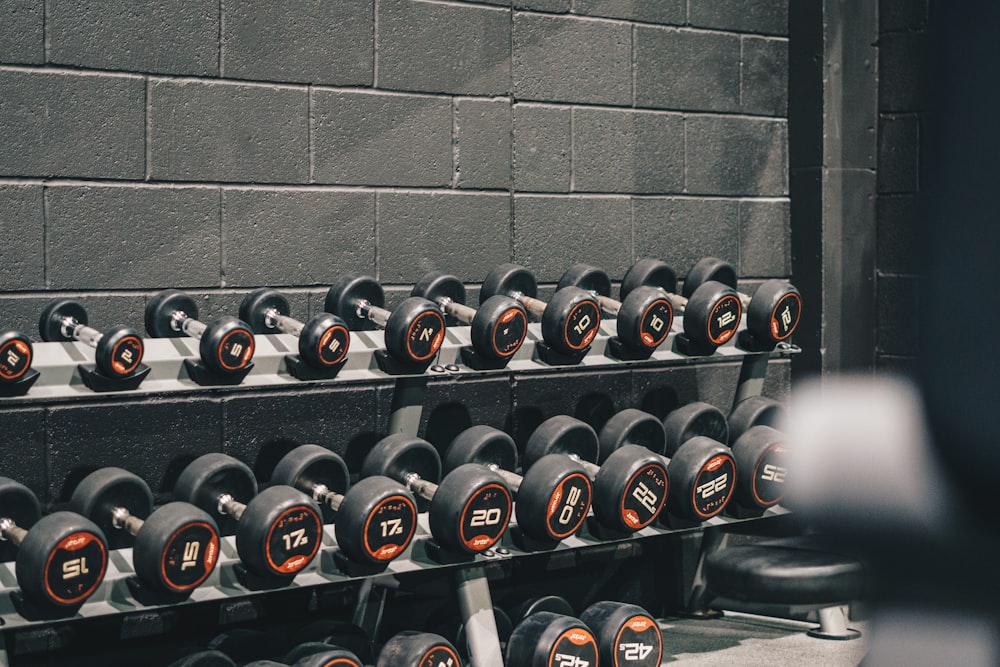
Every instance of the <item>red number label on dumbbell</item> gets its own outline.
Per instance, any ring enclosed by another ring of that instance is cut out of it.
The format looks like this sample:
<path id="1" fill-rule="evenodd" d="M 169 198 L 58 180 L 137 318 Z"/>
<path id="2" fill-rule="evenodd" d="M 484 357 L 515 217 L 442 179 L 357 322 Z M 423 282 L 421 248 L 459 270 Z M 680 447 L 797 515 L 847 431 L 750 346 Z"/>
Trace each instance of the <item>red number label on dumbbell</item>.
<path id="1" fill-rule="evenodd" d="M 255 344 L 253 336 L 241 328 L 228 333 L 223 339 L 218 349 L 218 360 L 222 367 L 231 371 L 238 370 L 245 367 L 253 357 Z"/>
<path id="2" fill-rule="evenodd" d="M 174 590 L 179 592 L 193 589 L 200 585 L 214 569 L 219 550 L 219 541 L 216 532 L 209 524 L 199 522 L 186 525 L 172 535 L 163 554 L 161 569 L 164 581 Z"/>
<path id="3" fill-rule="evenodd" d="M 369 516 L 366 524 L 364 546 L 366 552 L 374 561 L 388 561 L 396 557 L 408 546 L 415 530 L 417 511 L 410 498 L 400 495 L 384 499 Z"/>
<path id="4" fill-rule="evenodd" d="M 598 656 L 596 641 L 590 633 L 582 629 L 574 628 L 565 632 L 556 640 L 549 657 L 549 667 L 589 667 L 597 664 Z"/>
<path id="5" fill-rule="evenodd" d="M 551 535 L 557 539 L 561 539 L 575 532 L 586 517 L 591 501 L 591 482 L 584 474 L 574 473 L 564 479 L 551 496 L 548 506 L 547 524 Z"/>
<path id="6" fill-rule="evenodd" d="M 488 484 L 479 489 L 466 505 L 463 510 L 461 522 L 461 538 L 465 547 L 473 552 L 481 552 L 493 546 L 501 537 L 509 522 L 511 507 L 511 499 L 507 489 L 498 484 Z"/>
<path id="7" fill-rule="evenodd" d="M 673 317 L 673 311 L 670 302 L 664 299 L 657 299 L 643 313 L 640 323 L 640 338 L 644 345 L 650 348 L 658 347 L 668 335 Z"/>
<path id="8" fill-rule="evenodd" d="M 319 516 L 311 507 L 293 507 L 282 514 L 272 526 L 267 543 L 267 559 L 269 567 L 275 572 L 285 574 L 294 574 L 310 563 L 319 547 L 322 530 L 322 524 Z"/>
<path id="9" fill-rule="evenodd" d="M 740 323 L 742 312 L 742 308 L 738 297 L 731 295 L 726 295 L 715 304 L 710 313 L 708 327 L 709 340 L 716 345 L 721 345 L 731 338 L 736 331 Z"/>
<path id="10" fill-rule="evenodd" d="M 622 627 L 615 641 L 614 661 L 615 667 L 623 667 L 627 665 L 638 667 L 659 667 L 662 656 L 662 636 L 654 620 L 650 617 L 637 615 L 628 620 Z"/>
<path id="11" fill-rule="evenodd" d="M 448 647 L 442 646 L 437 646 L 426 653 L 420 659 L 418 663 L 420 667 L 457 667 L 460 663 L 459 659 Z"/>
<path id="12" fill-rule="evenodd" d="M 801 299 L 798 294 L 791 293 L 784 296 L 775 307 L 770 318 L 770 326 L 771 334 L 775 341 L 780 341 L 788 338 L 797 326 L 801 313 Z"/>
<path id="13" fill-rule="evenodd" d="M 423 313 L 412 322 L 409 328 L 407 336 L 407 350 L 410 357 L 413 361 L 423 361 L 431 358 L 437 353 L 444 339 L 445 325 L 442 315 L 435 311 L 428 311 Z"/>
<path id="14" fill-rule="evenodd" d="M 14 339 L 0 347 L 0 380 L 11 381 L 18 379 L 29 369 L 32 357 L 31 347 L 25 341 Z"/>
<path id="15" fill-rule="evenodd" d="M 331 366 L 338 364 L 344 357 L 349 349 L 350 335 L 349 330 L 345 327 L 338 324 L 327 329 L 323 334 L 318 345 L 317 354 L 319 360 L 326 365 Z"/>
<path id="16" fill-rule="evenodd" d="M 700 471 L 695 483 L 693 495 L 693 508 L 698 515 L 703 518 L 708 518 L 720 512 L 728 502 L 735 488 L 736 473 L 734 460 L 728 455 L 719 455 L 711 459 Z"/>
<path id="17" fill-rule="evenodd" d="M 666 471 L 662 465 L 654 463 L 645 466 L 633 475 L 624 488 L 622 497 L 621 518 L 624 524 L 634 530 L 638 530 L 650 524 L 659 514 L 663 506 L 667 493 L 667 480 Z"/>
<path id="18" fill-rule="evenodd" d="M 566 321 L 564 336 L 567 344 L 574 350 L 581 350 L 590 345 L 597 333 L 600 323 L 600 312 L 598 306 L 593 301 L 584 301 L 579 303 L 574 307 Z"/>
<path id="19" fill-rule="evenodd" d="M 143 344 L 141 340 L 134 336 L 127 336 L 119 341 L 112 352 L 111 359 L 111 367 L 120 375 L 125 376 L 133 372 L 139 364 L 143 356 Z"/>
<path id="20" fill-rule="evenodd" d="M 107 561 L 107 552 L 102 542 L 90 532 L 79 532 L 68 536 L 49 555 L 46 567 L 46 581 L 47 593 L 55 600 L 62 604 L 70 605 L 88 597 L 104 578 Z"/>
<path id="21" fill-rule="evenodd" d="M 755 499 L 763 508 L 776 504 L 781 501 L 785 492 L 785 482 L 786 470 L 785 463 L 786 447 L 781 444 L 775 444 L 768 449 L 758 462 L 754 475 L 752 491 Z"/>
<path id="22" fill-rule="evenodd" d="M 519 349 L 526 335 L 527 329 L 527 320 L 523 311 L 518 308 L 509 308 L 498 320 L 493 330 L 491 342 L 497 355 L 504 358 L 509 356 Z"/>

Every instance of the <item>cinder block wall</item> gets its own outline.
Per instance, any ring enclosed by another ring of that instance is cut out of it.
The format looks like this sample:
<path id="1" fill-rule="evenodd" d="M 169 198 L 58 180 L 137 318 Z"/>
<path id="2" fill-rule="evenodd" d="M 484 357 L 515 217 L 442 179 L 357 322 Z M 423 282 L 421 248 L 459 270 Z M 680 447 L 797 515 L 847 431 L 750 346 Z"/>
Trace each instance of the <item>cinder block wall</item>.
<path id="1" fill-rule="evenodd" d="M 38 313 L 53 295 L 81 298 L 98 328 L 123 323 L 141 327 L 144 303 L 159 288 L 180 287 L 198 294 L 205 317 L 234 312 L 244 293 L 258 286 L 281 287 L 293 297 L 293 314 L 305 316 L 320 309 L 325 288 L 345 271 L 376 274 L 397 301 L 427 269 L 450 270 L 474 288 L 492 266 L 505 260 L 523 263 L 549 288 L 569 264 L 583 260 L 605 268 L 617 280 L 638 256 L 662 257 L 682 275 L 703 254 L 722 257 L 736 264 L 745 287 L 790 273 L 787 162 L 787 0 L 517 0 L 513 3 L 416 0 L 265 1 L 165 0 L 155 3 L 5 0 L 0 9 L 0 326 L 36 334 Z M 197 395 L 177 400 L 114 398 L 88 404 L 0 409 L 10 466 L 49 500 L 65 498 L 75 478 L 92 467 L 117 463 L 142 471 L 158 490 L 169 489 L 177 467 L 197 453 L 220 449 L 264 461 L 273 442 L 326 439 L 357 453 L 386 425 L 389 386 L 381 388 Z M 462 420 L 488 421 L 520 433 L 557 410 L 575 412 L 598 425 L 616 408 L 639 406 L 663 413 L 678 401 L 707 398 L 724 407 L 731 398 L 738 368 L 731 365 L 656 373 L 626 371 L 586 378 L 567 373 L 515 380 L 433 384 L 423 430 L 440 444 Z M 766 391 L 780 396 L 788 385 L 788 364 L 776 364 Z"/>

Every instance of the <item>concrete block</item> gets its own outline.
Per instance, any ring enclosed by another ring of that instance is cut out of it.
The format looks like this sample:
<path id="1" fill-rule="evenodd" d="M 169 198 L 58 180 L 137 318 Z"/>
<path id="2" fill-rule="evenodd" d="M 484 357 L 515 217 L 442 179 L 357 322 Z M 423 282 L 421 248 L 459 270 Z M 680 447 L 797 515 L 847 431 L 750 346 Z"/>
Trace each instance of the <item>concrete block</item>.
<path id="1" fill-rule="evenodd" d="M 457 185 L 461 188 L 509 189 L 511 177 L 511 105 L 509 99 L 491 100 L 469 99 L 456 99 L 455 105 L 456 157 Z"/>
<path id="2" fill-rule="evenodd" d="M 691 116 L 686 119 L 687 192 L 701 194 L 734 194 L 783 195 L 788 192 L 787 172 L 788 164 L 788 135 L 786 122 L 759 119 Z"/>
<path id="3" fill-rule="evenodd" d="M 515 104 L 513 112 L 513 164 L 514 186 L 516 191 L 553 192 L 568 192 L 570 188 L 571 170 L 571 138 L 572 112 L 570 108 L 544 106 L 529 104 Z"/>
<path id="4" fill-rule="evenodd" d="M 711 111 L 735 111 L 739 109 L 740 79 L 740 40 L 738 36 L 649 26 L 638 26 L 635 31 L 635 73 L 636 105 L 646 107 Z"/>

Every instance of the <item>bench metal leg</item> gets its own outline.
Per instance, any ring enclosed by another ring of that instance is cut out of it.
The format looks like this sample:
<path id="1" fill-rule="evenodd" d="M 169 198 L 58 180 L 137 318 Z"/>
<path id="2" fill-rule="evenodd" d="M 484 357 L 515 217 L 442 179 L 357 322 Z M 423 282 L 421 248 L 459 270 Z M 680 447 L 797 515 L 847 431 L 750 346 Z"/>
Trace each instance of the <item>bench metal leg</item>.
<path id="1" fill-rule="evenodd" d="M 820 626 L 807 632 L 809 636 L 822 639 L 841 640 L 851 640 L 861 637 L 861 632 L 847 627 L 848 617 L 848 607 L 846 605 L 818 609 Z"/>

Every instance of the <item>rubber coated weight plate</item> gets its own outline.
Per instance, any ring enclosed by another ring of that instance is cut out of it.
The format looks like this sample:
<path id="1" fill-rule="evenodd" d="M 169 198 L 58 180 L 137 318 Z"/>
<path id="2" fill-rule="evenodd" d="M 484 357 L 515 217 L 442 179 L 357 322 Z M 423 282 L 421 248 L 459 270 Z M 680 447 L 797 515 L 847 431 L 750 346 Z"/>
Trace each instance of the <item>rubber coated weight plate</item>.
<path id="1" fill-rule="evenodd" d="M 62 329 L 62 320 L 68 317 L 75 319 L 79 324 L 88 325 L 88 315 L 84 306 L 75 300 L 67 299 L 54 299 L 48 303 L 42 312 L 39 321 L 39 332 L 43 341 L 70 341 L 74 338 L 64 335 Z"/>
<path id="2" fill-rule="evenodd" d="M 571 266 L 561 277 L 557 285 L 557 290 L 572 286 L 603 296 L 610 296 L 612 288 L 611 280 L 606 272 L 596 267 L 582 263 L 578 263 Z"/>
<path id="3" fill-rule="evenodd" d="M 438 307 L 429 301 L 420 297 L 409 297 L 393 310 L 386 324 L 385 333 L 386 348 L 391 355 L 403 361 L 412 363 L 426 361 L 436 355 L 444 339 L 445 331 L 444 316 Z"/>
<path id="4" fill-rule="evenodd" d="M 17 554 L 15 566 L 16 578 L 26 598 L 37 604 L 64 607 L 73 607 L 80 604 L 92 595 L 103 580 L 107 568 L 108 549 L 105 537 L 93 522 L 75 513 L 59 511 L 42 518 L 28 532 Z"/>
<path id="5" fill-rule="evenodd" d="M 425 440 L 403 434 L 393 434 L 379 441 L 366 456 L 362 466 L 361 477 L 384 475 L 402 483 L 410 473 L 416 473 L 421 479 L 435 483 L 441 479 L 441 463 L 439 455 L 433 446 Z"/>
<path id="6" fill-rule="evenodd" d="M 561 454 L 551 454 L 541 458 L 525 472 L 515 505 L 515 511 L 519 528 L 526 534 L 538 540 L 558 541 L 578 531 L 590 510 L 593 493 L 592 484 L 581 465 Z"/>
<path id="7" fill-rule="evenodd" d="M 337 544 L 348 558 L 358 563 L 384 563 L 399 557 L 409 545 L 414 535 L 417 519 L 417 508 L 413 495 L 397 482 L 387 477 L 374 476 L 359 480 L 345 495 L 335 519 Z"/>
<path id="8" fill-rule="evenodd" d="M 658 454 L 663 453 L 665 446 L 665 435 L 663 422 L 649 413 L 636 409 L 628 408 L 617 413 L 610 418 L 602 428 L 598 436 L 600 453 L 599 462 L 606 460 L 614 451 L 627 444 L 638 445 Z"/>
<path id="9" fill-rule="evenodd" d="M 784 498 L 787 467 L 787 449 L 784 435 L 771 427 L 761 425 L 752 427 L 733 443 L 732 450 L 738 473 L 737 477 L 736 498 L 743 506 L 767 508 L 780 502 Z"/>
<path id="10" fill-rule="evenodd" d="M 431 502 L 428 516 L 431 532 L 440 545 L 453 551 L 479 553 L 493 546 L 505 532 L 511 516 L 512 502 L 510 491 L 499 475 L 483 466 L 476 464 L 465 464 L 455 469 L 443 478 Z"/>
<path id="11" fill-rule="evenodd" d="M 261 288 L 247 294 L 241 303 L 239 311 L 239 318 L 248 324 L 255 334 L 271 334 L 279 332 L 276 328 L 267 326 L 266 322 L 268 311 L 273 309 L 280 315 L 286 316 L 290 315 L 290 305 L 286 297 L 276 290 L 268 288 Z"/>
<path id="12" fill-rule="evenodd" d="M 537 297 L 537 283 L 533 274 L 524 267 L 516 264 L 505 263 L 498 266 L 487 275 L 482 284 L 479 297 L 481 305 L 486 299 L 498 294 L 509 296 L 515 292 L 527 297 L 533 298 Z"/>
<path id="13" fill-rule="evenodd" d="M 127 377 L 133 374 L 138 368 L 144 356 L 144 343 L 138 331 L 126 326 L 115 326 L 105 331 L 98 344 L 95 353 L 95 361 L 98 368 L 101 372 L 110 377 Z"/>
<path id="14" fill-rule="evenodd" d="M 358 657 L 345 649 L 336 648 L 327 646 L 326 650 L 302 658 L 295 662 L 292 667 L 364 667 Z"/>
<path id="15" fill-rule="evenodd" d="M 343 319 L 351 330 L 373 330 L 377 328 L 375 324 L 366 318 L 360 317 L 357 312 L 358 301 L 363 300 L 376 307 L 384 307 L 385 299 L 384 292 L 380 284 L 372 277 L 359 274 L 349 274 L 344 276 L 330 288 L 326 296 L 324 304 L 324 311 L 337 315 Z"/>
<path id="16" fill-rule="evenodd" d="M 278 462 L 273 471 L 270 480 L 272 484 L 291 486 L 310 497 L 314 497 L 314 490 L 320 485 L 325 486 L 327 490 L 341 495 L 345 493 L 349 485 L 349 472 L 346 464 L 341 457 L 326 448 L 313 444 L 304 444 L 290 451 Z M 323 504 L 324 519 L 326 523 L 332 522 L 336 513 L 328 504 Z"/>
<path id="17" fill-rule="evenodd" d="M 466 292 L 463 284 L 456 276 L 438 271 L 434 271 L 426 274 L 417 282 L 410 295 L 429 300 L 436 303 L 442 297 L 446 298 L 457 304 L 465 304 Z"/>
<path id="18" fill-rule="evenodd" d="M 755 292 L 747 309 L 747 328 L 754 337 L 760 340 L 776 343 L 786 339 L 794 332 L 800 319 L 802 308 L 801 296 L 796 288 L 786 281 L 778 279 L 772 279 L 763 283 Z"/>
<path id="19" fill-rule="evenodd" d="M 211 321 L 200 339 L 199 351 L 202 361 L 207 366 L 221 373 L 231 373 L 241 371 L 252 361 L 255 349 L 255 341 L 252 332 L 247 324 L 232 316 L 224 316 Z"/>
<path id="20" fill-rule="evenodd" d="M 595 638 L 580 620 L 567 616 L 561 616 L 548 612 L 538 612 L 528 617 L 516 626 L 507 644 L 506 657 L 506 664 L 527 667 L 561 667 L 565 665 L 581 666 L 598 664 L 598 650 Z"/>
<path id="21" fill-rule="evenodd" d="M 728 442 L 728 427 L 726 418 L 722 411 L 710 404 L 700 401 L 687 404 L 672 411 L 663 421 L 665 440 L 664 452 L 669 457 L 673 456 L 686 441 L 696 436 L 705 436 L 721 443 Z"/>
<path id="22" fill-rule="evenodd" d="M 317 368 L 325 368 L 334 366 L 342 361 L 348 352 L 350 345 L 350 332 L 345 322 L 339 317 L 329 313 L 320 313 L 309 319 L 305 324 L 299 336 L 299 354 L 308 363 Z"/>
<path id="23" fill-rule="evenodd" d="M 475 425 L 460 432 L 446 450 L 444 461 L 444 471 L 449 472 L 464 464 L 473 463 L 484 465 L 495 465 L 505 471 L 515 471 L 517 463 L 517 450 L 515 442 L 508 434 L 493 427 L 485 425 Z"/>
<path id="24" fill-rule="evenodd" d="M 133 565 L 140 580 L 151 589 L 174 594 L 189 592 L 203 583 L 212 572 L 217 564 L 220 546 L 217 526 L 210 516 L 195 506 L 182 502 L 171 502 L 155 510 L 146 520 L 136 537 L 133 552 Z"/>
<path id="25" fill-rule="evenodd" d="M 668 490 L 668 476 L 665 459 L 638 445 L 626 445 L 613 453 L 601 467 L 593 481 L 593 507 L 596 518 L 607 527 L 620 531 L 633 532 L 650 525 L 662 511 Z"/>
<path id="26" fill-rule="evenodd" d="M 262 576 L 294 576 L 311 562 L 317 553 L 321 542 L 323 526 L 318 507 L 308 496 L 290 486 L 276 485 L 266 489 L 249 502 L 238 524 L 236 532 L 236 546 L 241 560 L 248 570 Z"/>
<path id="27" fill-rule="evenodd" d="M 723 344 L 735 334 L 742 318 L 742 307 L 739 297 L 732 289 L 716 281 L 709 281 L 700 286 L 690 298 L 683 316 L 684 333 L 691 340 L 701 345 L 715 347 Z"/>
<path id="28" fill-rule="evenodd" d="M 0 331 L 0 382 L 13 382 L 24 376 L 30 368 L 33 356 L 33 347 L 30 340 L 25 336 L 15 331 Z"/>
<path id="29" fill-rule="evenodd" d="M 473 345 L 477 352 L 489 358 L 500 359 L 509 359 L 519 350 L 526 336 L 528 325 L 527 313 L 523 307 L 511 298 L 500 295 L 495 295 L 486 300 L 477 311 L 471 324 L 471 337 Z"/>
<path id="30" fill-rule="evenodd" d="M 624 300 L 617 316 L 616 331 L 623 343 L 635 350 L 653 350 L 660 346 L 670 333 L 673 319 L 673 308 L 666 294 L 658 288 L 650 287 L 641 287 L 629 293 Z"/>
<path id="31" fill-rule="evenodd" d="M 30 529 L 41 517 L 41 507 L 36 495 L 26 486 L 9 478 L 0 477 L 0 518 L 10 519 L 17 526 L 24 529 Z M 8 540 L 1 540 L 0 545 L 0 562 L 6 562 L 14 559 L 18 549 Z"/>
<path id="32" fill-rule="evenodd" d="M 405 631 L 395 635 L 385 643 L 376 663 L 376 667 L 439 667 L 443 665 L 450 667 L 461 667 L 461 662 L 453 645 L 441 636 L 435 634 L 410 631 Z"/>
<path id="33" fill-rule="evenodd" d="M 625 274 L 620 289 L 620 298 L 624 301 L 632 291 L 643 286 L 659 287 L 669 293 L 675 294 L 677 283 L 676 275 L 670 267 L 660 260 L 645 258 L 637 261 Z"/>
<path id="34" fill-rule="evenodd" d="M 182 331 L 173 329 L 171 325 L 171 319 L 174 312 L 183 311 L 188 318 L 198 320 L 198 308 L 196 302 L 187 294 L 179 290 L 172 289 L 159 292 L 147 303 L 144 315 L 145 327 L 148 334 L 154 337 L 183 337 L 187 335 Z"/>
<path id="35" fill-rule="evenodd" d="M 115 527 L 113 513 L 116 508 L 124 508 L 130 515 L 145 520 L 153 510 L 153 495 L 147 483 L 133 473 L 117 467 L 107 467 L 89 474 L 78 484 L 70 499 L 71 509 L 94 522 L 104 533 L 108 539 L 109 547 L 113 549 L 124 548 L 132 543 L 132 536 Z"/>
<path id="36" fill-rule="evenodd" d="M 729 442 L 734 442 L 753 426 L 764 425 L 777 429 L 781 431 L 787 414 L 784 405 L 773 399 L 760 396 L 752 396 L 743 400 L 734 407 L 728 418 L 728 428 Z"/>
<path id="37" fill-rule="evenodd" d="M 595 635 L 600 653 L 600 664 L 615 667 L 660 667 L 662 656 L 662 635 L 656 622 L 646 610 L 639 606 L 609 601 L 602 601 L 591 605 L 579 617 Z"/>
<path id="38" fill-rule="evenodd" d="M 178 478 L 174 488 L 174 494 L 177 499 L 191 503 L 216 518 L 223 534 L 230 534 L 235 526 L 234 519 L 226 515 L 219 515 L 218 498 L 224 494 L 230 495 L 235 501 L 246 504 L 257 494 L 257 483 L 250 468 L 240 461 L 228 455 L 220 453 L 211 453 L 203 455 L 186 466 Z"/>
<path id="39" fill-rule="evenodd" d="M 728 448 L 711 438 L 698 436 L 687 441 L 677 452 L 668 465 L 668 475 L 671 482 L 668 492 L 668 505 L 670 512 L 678 516 L 697 521 L 703 520 L 714 516 L 723 510 L 731 498 L 736 485 L 736 471 L 735 462 Z"/>
<path id="40" fill-rule="evenodd" d="M 719 282 L 735 290 L 737 286 L 737 277 L 735 269 L 732 265 L 718 258 L 706 257 L 698 261 L 691 269 L 685 278 L 683 289 L 683 296 L 690 298 L 698 287 L 710 281 Z"/>
<path id="41" fill-rule="evenodd" d="M 555 349 L 566 354 L 573 354 L 585 349 L 592 343 L 599 329 L 601 320 L 601 310 L 596 300 L 587 292 L 578 288 L 568 287 L 556 292 L 548 303 L 542 316 L 541 325 L 543 337 L 546 343 Z"/>
<path id="42" fill-rule="evenodd" d="M 599 454 L 599 447 L 597 434 L 588 424 L 568 415 L 557 415 L 542 422 L 529 437 L 525 447 L 522 466 L 529 468 L 542 457 L 548 454 L 576 455 L 584 461 L 596 462 Z"/>

